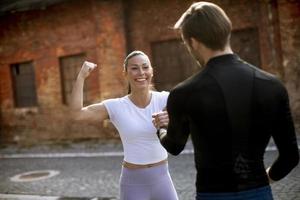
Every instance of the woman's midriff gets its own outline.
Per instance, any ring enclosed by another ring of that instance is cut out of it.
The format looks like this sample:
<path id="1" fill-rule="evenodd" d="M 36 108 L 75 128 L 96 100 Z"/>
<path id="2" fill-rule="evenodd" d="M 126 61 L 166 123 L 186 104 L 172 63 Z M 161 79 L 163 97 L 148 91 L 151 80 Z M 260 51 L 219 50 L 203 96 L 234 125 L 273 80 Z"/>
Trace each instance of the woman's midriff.
<path id="1" fill-rule="evenodd" d="M 135 164 L 124 161 L 123 162 L 123 167 L 130 169 L 136 169 L 149 168 L 161 165 L 167 163 L 167 159 L 160 161 L 156 163 L 146 164 Z"/>

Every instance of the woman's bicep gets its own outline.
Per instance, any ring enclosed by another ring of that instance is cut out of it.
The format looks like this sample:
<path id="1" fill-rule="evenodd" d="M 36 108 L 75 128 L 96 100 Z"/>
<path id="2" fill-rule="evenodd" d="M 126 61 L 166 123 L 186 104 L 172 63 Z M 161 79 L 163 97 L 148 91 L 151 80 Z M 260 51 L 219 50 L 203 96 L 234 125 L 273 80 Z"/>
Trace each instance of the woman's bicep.
<path id="1" fill-rule="evenodd" d="M 103 103 L 96 103 L 98 104 L 93 104 L 85 107 L 81 109 L 79 116 L 79 120 L 99 121 L 102 121 L 109 118 L 108 112 L 107 111 Z"/>

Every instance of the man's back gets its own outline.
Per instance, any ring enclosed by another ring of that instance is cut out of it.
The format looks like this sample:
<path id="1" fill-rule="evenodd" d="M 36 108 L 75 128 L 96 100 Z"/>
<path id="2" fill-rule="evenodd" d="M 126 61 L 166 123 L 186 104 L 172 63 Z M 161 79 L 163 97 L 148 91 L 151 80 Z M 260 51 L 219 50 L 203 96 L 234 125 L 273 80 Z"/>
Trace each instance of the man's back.
<path id="1" fill-rule="evenodd" d="M 168 102 L 168 112 L 170 112 L 170 121 L 168 132 L 173 133 L 172 141 L 177 144 L 168 149 L 171 153 L 173 147 L 175 154 L 182 149 L 190 132 L 194 146 L 197 175 L 197 192 L 226 192 L 239 191 L 268 185 L 268 178 L 265 171 L 263 160 L 264 151 L 272 134 L 283 155 L 283 159 L 287 159 L 286 154 L 290 152 L 294 153 L 297 148 L 293 124 L 289 111 L 288 100 L 285 89 L 277 79 L 253 67 L 239 59 L 237 55 L 230 54 L 212 58 L 208 63 L 204 70 L 185 81 L 172 90 Z M 289 165 L 294 163 L 286 163 L 279 161 L 275 175 L 281 178 L 286 173 L 280 174 L 281 169 L 290 169 Z M 290 147 L 291 143 L 296 145 Z"/>

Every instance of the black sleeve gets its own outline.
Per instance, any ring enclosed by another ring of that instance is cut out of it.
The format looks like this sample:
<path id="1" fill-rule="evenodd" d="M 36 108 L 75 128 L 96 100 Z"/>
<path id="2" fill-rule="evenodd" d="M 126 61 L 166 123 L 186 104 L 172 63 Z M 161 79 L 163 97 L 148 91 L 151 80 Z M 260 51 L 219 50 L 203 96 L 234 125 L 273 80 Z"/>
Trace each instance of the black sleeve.
<path id="1" fill-rule="evenodd" d="M 278 149 L 279 154 L 277 159 L 270 168 L 269 175 L 271 179 L 276 181 L 283 178 L 298 164 L 299 160 L 299 155 L 297 141 L 293 121 L 292 116 L 290 111 L 289 100 L 288 95 L 286 90 L 282 85 L 279 100 L 280 98 L 279 104 L 276 123 L 273 125 L 274 127 L 272 136 L 276 145 Z"/>
<path id="2" fill-rule="evenodd" d="M 184 95 L 184 93 L 179 91 L 175 89 L 175 90 L 171 91 L 167 102 L 167 109 L 169 117 L 169 123 L 166 136 L 162 138 L 159 139 L 161 139 L 161 143 L 165 148 L 168 152 L 174 155 L 178 155 L 184 148 L 188 138 L 189 134 L 189 128 L 188 119 L 186 115 L 185 105 L 186 95 Z"/>

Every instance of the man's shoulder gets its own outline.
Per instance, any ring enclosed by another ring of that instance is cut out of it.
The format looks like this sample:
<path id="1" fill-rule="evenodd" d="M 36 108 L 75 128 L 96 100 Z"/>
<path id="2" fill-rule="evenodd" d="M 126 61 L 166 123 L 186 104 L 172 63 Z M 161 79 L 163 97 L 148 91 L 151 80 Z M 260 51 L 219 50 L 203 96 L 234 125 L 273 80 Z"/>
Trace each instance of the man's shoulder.
<path id="1" fill-rule="evenodd" d="M 278 77 L 277 79 L 276 75 L 270 73 L 261 69 L 257 68 L 256 68 L 254 72 L 255 78 L 261 79 L 264 80 L 274 81 L 278 81 Z"/>
<path id="2" fill-rule="evenodd" d="M 194 76 L 192 76 L 183 81 L 177 84 L 170 92 L 173 93 L 175 92 L 180 93 L 188 91 L 193 85 L 193 84 L 195 81 L 195 80 Z"/>
<path id="3" fill-rule="evenodd" d="M 279 88 L 283 89 L 285 87 L 284 85 L 278 76 L 275 75 L 261 69 L 256 69 L 254 73 L 255 79 L 263 83 L 270 85 L 279 89 Z"/>
<path id="4" fill-rule="evenodd" d="M 258 79 L 274 81 L 278 81 L 278 80 L 277 76 L 260 68 L 249 63 L 245 61 L 241 60 L 243 64 L 247 66 L 248 67 L 252 68 L 252 69 L 254 72 L 254 77 Z"/>
<path id="5" fill-rule="evenodd" d="M 186 79 L 175 86 L 174 88 L 178 88 L 179 90 L 184 89 L 188 89 L 195 86 L 196 85 L 202 84 L 202 83 L 207 81 L 207 78 L 209 78 L 209 76 L 207 76 L 207 73 L 203 71 L 200 71 L 192 75 Z"/>
<path id="6" fill-rule="evenodd" d="M 170 96 L 179 95 L 183 95 L 187 93 L 187 92 L 191 87 L 191 79 L 189 78 L 179 83 L 170 90 Z"/>
<path id="7" fill-rule="evenodd" d="M 284 83 L 281 81 L 279 77 L 273 74 L 259 68 L 247 63 L 254 71 L 254 73 L 255 83 L 260 87 L 258 88 L 264 89 L 268 88 L 270 92 L 271 91 L 273 92 L 278 91 L 275 93 L 279 92 L 283 92 L 286 90 L 285 87 Z"/>

